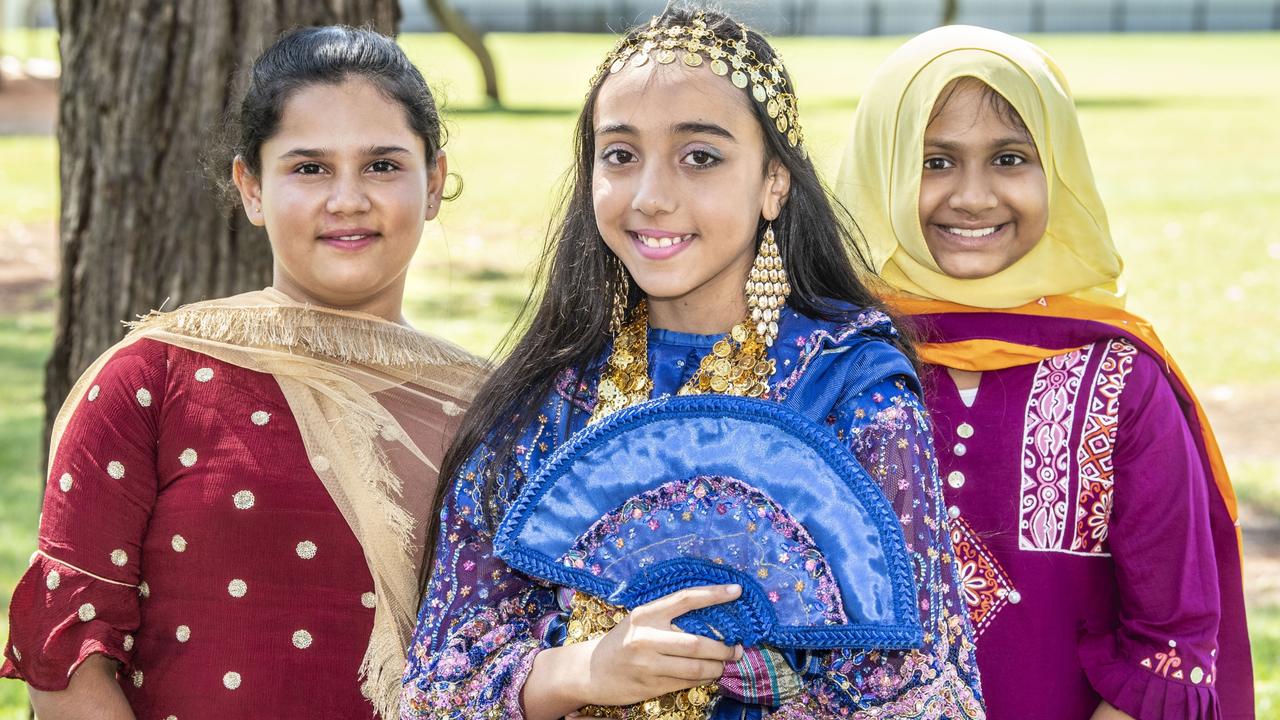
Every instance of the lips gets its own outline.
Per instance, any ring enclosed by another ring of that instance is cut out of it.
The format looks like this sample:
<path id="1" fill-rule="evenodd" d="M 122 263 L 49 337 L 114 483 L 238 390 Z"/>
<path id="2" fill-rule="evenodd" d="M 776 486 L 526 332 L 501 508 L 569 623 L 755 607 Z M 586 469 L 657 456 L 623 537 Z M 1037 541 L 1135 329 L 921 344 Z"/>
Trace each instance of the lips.
<path id="1" fill-rule="evenodd" d="M 977 227 L 969 227 L 951 226 L 934 223 L 929 226 L 935 237 L 948 244 L 955 247 L 976 249 L 985 247 L 1006 237 L 1012 224 L 1007 222 L 993 225 Z"/>
<path id="2" fill-rule="evenodd" d="M 640 255 L 648 259 L 655 260 L 666 259 L 682 251 L 697 237 L 697 233 L 689 233 L 685 234 L 645 229 L 628 232 Z"/>
<path id="3" fill-rule="evenodd" d="M 958 235 L 962 237 L 975 238 L 986 237 L 998 231 L 1004 225 L 997 225 L 988 227 L 971 229 L 956 227 L 942 226 L 941 229 L 949 233 Z"/>
<path id="4" fill-rule="evenodd" d="M 337 249 L 351 251 L 361 249 L 371 244 L 381 237 L 381 234 L 374 230 L 367 228 L 341 228 L 324 232 L 318 236 L 319 241 Z"/>

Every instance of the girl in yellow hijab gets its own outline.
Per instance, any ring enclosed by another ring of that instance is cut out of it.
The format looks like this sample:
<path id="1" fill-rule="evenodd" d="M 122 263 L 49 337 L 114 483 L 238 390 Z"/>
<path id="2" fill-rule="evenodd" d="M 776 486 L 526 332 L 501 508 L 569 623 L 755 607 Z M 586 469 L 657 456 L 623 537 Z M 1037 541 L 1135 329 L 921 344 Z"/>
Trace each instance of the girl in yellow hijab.
<path id="1" fill-rule="evenodd" d="M 879 68 L 859 107 L 837 187 L 858 220 L 892 303 L 918 327 L 926 390 L 966 602 L 978 637 L 978 656 L 990 718 L 1253 718 L 1252 674 L 1243 603 L 1235 501 L 1216 443 L 1195 397 L 1147 322 L 1123 310 L 1122 266 L 1091 171 L 1069 88 L 1061 69 L 1037 46 L 1004 33 L 956 25 L 924 33 L 903 45 Z"/>

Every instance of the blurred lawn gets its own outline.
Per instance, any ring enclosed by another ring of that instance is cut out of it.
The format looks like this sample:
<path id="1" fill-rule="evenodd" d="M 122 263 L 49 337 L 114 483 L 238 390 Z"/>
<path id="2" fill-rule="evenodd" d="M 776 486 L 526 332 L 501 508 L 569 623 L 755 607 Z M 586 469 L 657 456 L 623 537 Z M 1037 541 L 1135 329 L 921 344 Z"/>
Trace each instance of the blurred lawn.
<path id="1" fill-rule="evenodd" d="M 1280 34 L 1234 35 L 1084 35 L 1039 37 L 1070 78 L 1117 244 L 1126 258 L 1132 310 L 1152 320 L 1202 395 L 1232 388 L 1241 396 L 1260 386 L 1280 394 L 1280 166 L 1272 157 L 1280 144 L 1280 95 L 1256 74 L 1261 60 L 1280 58 Z M 410 282 L 407 312 L 421 327 L 488 354 L 527 294 L 529 264 L 536 258 L 569 156 L 572 128 L 590 75 L 613 39 L 578 35 L 490 35 L 508 110 L 485 111 L 475 67 L 452 37 L 406 34 L 401 42 L 426 75 L 450 117 L 449 163 L 465 181 L 465 190 L 429 228 Z M 0 609 L 33 547 L 37 494 L 40 370 L 51 334 L 48 314 L 6 315 L 0 312 Z M 874 68 L 902 39 L 783 39 L 777 42 L 796 81 L 810 151 L 829 178 L 833 173 L 858 94 Z M 51 221 L 56 215 L 56 148 L 52 138 L 0 138 L 0 233 L 9 222 Z M 1259 717 L 1280 716 L 1280 607 L 1250 609 L 1259 687 Z M 1280 463 L 1256 459 L 1231 463 L 1242 499 L 1272 511 L 1280 511 Z M 57 57 L 51 34 L 3 38 L 0 49 L 28 56 Z M 22 693 L 17 683 L 0 683 L 0 720 L 16 709 Z"/>

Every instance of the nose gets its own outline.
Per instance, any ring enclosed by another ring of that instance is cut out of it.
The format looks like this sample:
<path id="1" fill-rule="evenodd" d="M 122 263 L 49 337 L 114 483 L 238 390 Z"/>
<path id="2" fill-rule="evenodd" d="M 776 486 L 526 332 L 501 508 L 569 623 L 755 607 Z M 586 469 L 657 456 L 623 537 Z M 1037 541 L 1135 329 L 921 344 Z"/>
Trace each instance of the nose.
<path id="1" fill-rule="evenodd" d="M 326 204 L 326 212 L 337 215 L 354 215 L 369 212 L 371 205 L 361 177 L 347 173 L 340 173 L 335 176 Z"/>
<path id="2" fill-rule="evenodd" d="M 672 183 L 660 163 L 650 163 L 641 169 L 639 182 L 630 207 L 648 216 L 672 213 L 678 205 Z"/>
<path id="3" fill-rule="evenodd" d="M 954 210 L 975 215 L 994 208 L 998 206 L 999 200 L 984 168 L 973 168 L 964 173 L 948 200 L 949 207 Z"/>

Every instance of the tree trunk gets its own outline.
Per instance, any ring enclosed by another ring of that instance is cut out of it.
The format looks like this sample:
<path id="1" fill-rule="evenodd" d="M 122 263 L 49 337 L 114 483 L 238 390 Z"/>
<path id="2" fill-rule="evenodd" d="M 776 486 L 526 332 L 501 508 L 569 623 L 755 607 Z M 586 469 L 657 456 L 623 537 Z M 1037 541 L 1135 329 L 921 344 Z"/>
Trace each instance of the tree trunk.
<path id="1" fill-rule="evenodd" d="M 486 95 L 494 106 L 501 106 L 501 101 L 497 78 L 496 68 L 492 57 L 484 43 L 483 35 L 476 30 L 463 16 L 450 6 L 446 0 L 426 0 L 427 7 L 441 27 L 455 36 L 472 52 L 481 68 Z"/>
<path id="2" fill-rule="evenodd" d="M 60 244 L 62 258 L 54 348 L 45 371 L 46 447 L 51 423 L 75 379 L 102 352 L 123 336 L 122 322 L 147 311 L 264 287 L 270 280 L 271 257 L 264 232 L 245 221 L 242 211 L 224 208 L 202 177 L 200 157 L 229 110 L 239 103 L 251 61 L 283 30 L 297 26 L 338 23 L 365 25 L 394 34 L 400 13 L 395 0 L 56 0 L 62 68 L 58 127 L 61 185 Z"/>
<path id="3" fill-rule="evenodd" d="M 959 8 L 959 4 L 958 0 L 944 0 L 943 7 L 943 12 L 942 25 L 948 25 L 955 24 L 958 16 Z"/>

